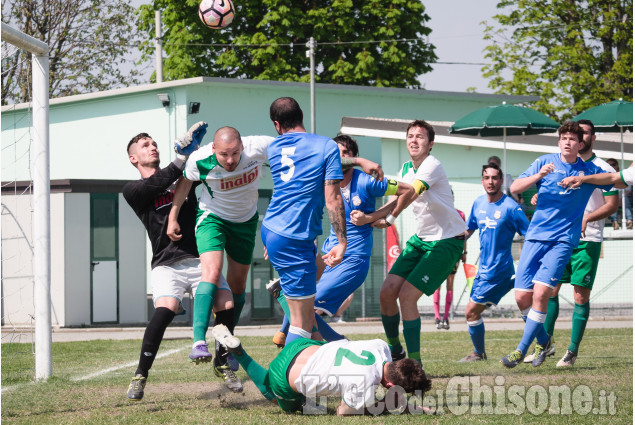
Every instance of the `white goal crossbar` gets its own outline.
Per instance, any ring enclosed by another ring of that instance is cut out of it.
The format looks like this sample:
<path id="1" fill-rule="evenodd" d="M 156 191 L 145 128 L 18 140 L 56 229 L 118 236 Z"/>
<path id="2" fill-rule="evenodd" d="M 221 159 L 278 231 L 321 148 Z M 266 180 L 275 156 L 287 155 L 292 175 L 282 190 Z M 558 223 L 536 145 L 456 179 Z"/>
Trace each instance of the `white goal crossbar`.
<path id="1" fill-rule="evenodd" d="M 51 248 L 50 225 L 50 164 L 49 139 L 49 45 L 3 23 L 0 24 L 2 40 L 31 53 L 32 57 L 32 103 L 34 138 L 33 143 L 34 153 L 32 161 L 34 213 L 33 229 L 35 332 L 35 380 L 47 380 L 52 373 L 51 294 Z"/>

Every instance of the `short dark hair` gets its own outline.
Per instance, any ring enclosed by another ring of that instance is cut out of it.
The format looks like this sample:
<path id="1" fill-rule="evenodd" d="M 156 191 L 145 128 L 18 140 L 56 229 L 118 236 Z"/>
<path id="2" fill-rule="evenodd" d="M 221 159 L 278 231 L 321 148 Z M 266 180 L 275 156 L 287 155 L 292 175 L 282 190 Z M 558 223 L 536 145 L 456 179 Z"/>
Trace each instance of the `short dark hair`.
<path id="1" fill-rule="evenodd" d="M 423 394 L 430 390 L 431 386 L 431 380 L 427 378 L 422 366 L 417 360 L 408 358 L 393 362 L 392 362 L 387 365 L 386 379 L 395 385 L 402 387 L 408 394 L 418 390 Z"/>
<path id="2" fill-rule="evenodd" d="M 139 134 L 133 137 L 130 141 L 127 146 L 127 152 L 129 155 L 131 146 L 136 143 L 141 139 L 150 138 L 151 140 L 151 136 L 147 133 L 139 133 Z"/>
<path id="3" fill-rule="evenodd" d="M 591 129 L 591 135 L 594 135 L 595 133 L 595 129 L 594 125 L 591 120 L 585 119 L 582 119 L 577 121 L 577 123 L 581 125 L 588 125 Z"/>
<path id="4" fill-rule="evenodd" d="M 612 158 L 610 158 L 606 160 L 607 163 L 617 171 L 619 171 L 619 163 L 616 159 Z"/>
<path id="5" fill-rule="evenodd" d="M 496 164 L 492 162 L 490 162 L 487 164 L 482 166 L 482 177 L 485 170 L 490 168 L 496 170 L 500 179 L 503 179 L 503 173 L 499 166 Z"/>
<path id="6" fill-rule="evenodd" d="M 298 103 L 294 98 L 288 97 L 282 97 L 275 100 L 270 107 L 270 118 L 272 122 L 276 121 L 279 123 L 283 130 L 294 128 L 303 125 L 303 113 Z"/>
<path id="7" fill-rule="evenodd" d="M 560 136 L 566 133 L 572 133 L 577 135 L 579 142 L 582 142 L 584 134 L 583 130 L 579 123 L 575 121 L 566 121 L 558 130 L 558 135 Z"/>
<path id="8" fill-rule="evenodd" d="M 432 125 L 431 125 L 427 122 L 423 120 L 415 120 L 410 123 L 409 123 L 407 128 L 406 133 L 407 134 L 411 128 L 416 127 L 424 128 L 427 132 L 429 141 L 434 141 L 435 135 L 435 131 Z"/>
<path id="9" fill-rule="evenodd" d="M 493 155 L 494 156 L 490 156 L 487 161 L 489 163 L 493 163 L 497 164 L 495 165 L 502 164 L 500 157 Z"/>
<path id="10" fill-rule="evenodd" d="M 337 143 L 341 145 L 351 152 L 354 157 L 358 157 L 359 153 L 358 146 L 356 140 L 351 137 L 347 135 L 341 135 L 336 136 L 333 140 Z"/>

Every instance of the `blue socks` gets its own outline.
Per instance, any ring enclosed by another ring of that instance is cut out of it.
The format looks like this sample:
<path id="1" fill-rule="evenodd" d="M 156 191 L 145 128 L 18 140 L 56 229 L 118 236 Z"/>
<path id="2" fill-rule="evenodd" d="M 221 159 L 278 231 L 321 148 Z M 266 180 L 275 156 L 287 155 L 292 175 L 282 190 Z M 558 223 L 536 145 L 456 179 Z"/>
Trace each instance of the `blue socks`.
<path id="1" fill-rule="evenodd" d="M 468 326 L 468 331 L 474 347 L 474 351 L 478 354 L 485 354 L 485 329 L 483 319 L 479 318 L 477 321 L 467 322 Z"/>
<path id="2" fill-rule="evenodd" d="M 325 322 L 320 315 L 316 313 L 315 316 L 318 330 L 324 339 L 329 342 L 345 339 L 345 337 L 338 333 Z"/>
<path id="3" fill-rule="evenodd" d="M 546 319 L 546 312 L 542 312 L 531 309 L 528 313 L 523 335 L 520 343 L 516 349 L 520 351 L 524 354 L 526 354 L 529 346 L 532 342 L 535 337 L 540 345 L 545 345 L 549 337 L 546 332 L 543 325 Z"/>
<path id="4" fill-rule="evenodd" d="M 285 345 L 287 345 L 293 341 L 300 338 L 305 338 L 310 339 L 311 337 L 311 333 L 302 329 L 302 328 L 297 327 L 293 326 L 290 326 L 289 331 L 286 338 Z"/>

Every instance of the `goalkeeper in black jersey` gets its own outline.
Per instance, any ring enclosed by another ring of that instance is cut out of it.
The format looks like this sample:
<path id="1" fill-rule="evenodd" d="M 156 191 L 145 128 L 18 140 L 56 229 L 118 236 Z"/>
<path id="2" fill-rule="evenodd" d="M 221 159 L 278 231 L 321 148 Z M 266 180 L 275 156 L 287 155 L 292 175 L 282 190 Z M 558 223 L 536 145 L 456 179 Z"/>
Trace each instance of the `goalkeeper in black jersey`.
<path id="1" fill-rule="evenodd" d="M 193 186 L 189 193 L 178 218 L 184 236 L 177 242 L 171 241 L 166 234 L 167 223 L 173 197 L 175 182 L 182 177 L 184 165 L 188 155 L 198 148 L 206 131 L 207 123 L 199 122 L 190 128 L 188 132 L 176 141 L 177 157 L 165 168 L 159 168 L 160 160 L 156 142 L 146 133 L 140 133 L 128 143 L 127 151 L 130 162 L 139 171 L 142 179 L 127 183 L 123 189 L 123 195 L 144 225 L 150 239 L 152 248 L 151 276 L 153 297 L 155 312 L 147 326 L 143 339 L 138 367 L 127 392 L 127 397 L 132 400 L 142 399 L 149 370 L 156 356 L 166 328 L 177 314 L 183 314 L 182 299 L 187 291 L 194 296 L 201 274 L 200 263 L 194 233 L 197 205 L 197 201 Z M 227 282 L 223 282 L 225 291 L 220 291 L 215 304 L 216 322 L 233 327 L 233 301 Z M 233 391 L 242 391 L 242 385 L 231 372 L 233 379 L 230 383 L 225 379 L 227 386 Z M 226 359 L 227 353 L 222 348 L 216 355 Z"/>

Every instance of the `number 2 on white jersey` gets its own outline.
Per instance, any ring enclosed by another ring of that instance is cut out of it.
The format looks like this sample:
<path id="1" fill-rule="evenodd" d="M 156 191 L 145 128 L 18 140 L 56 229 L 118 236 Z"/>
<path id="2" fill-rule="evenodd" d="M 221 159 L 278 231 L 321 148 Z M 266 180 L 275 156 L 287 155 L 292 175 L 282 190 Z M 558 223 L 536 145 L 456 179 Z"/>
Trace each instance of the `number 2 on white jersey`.
<path id="1" fill-rule="evenodd" d="M 295 169 L 294 161 L 289 156 L 294 154 L 296 147 L 285 147 L 287 148 L 282 148 L 281 153 L 282 157 L 281 160 L 281 166 L 288 166 L 289 170 L 285 173 L 286 172 L 280 172 L 280 177 L 284 182 L 288 182 L 292 177 L 294 173 Z"/>

